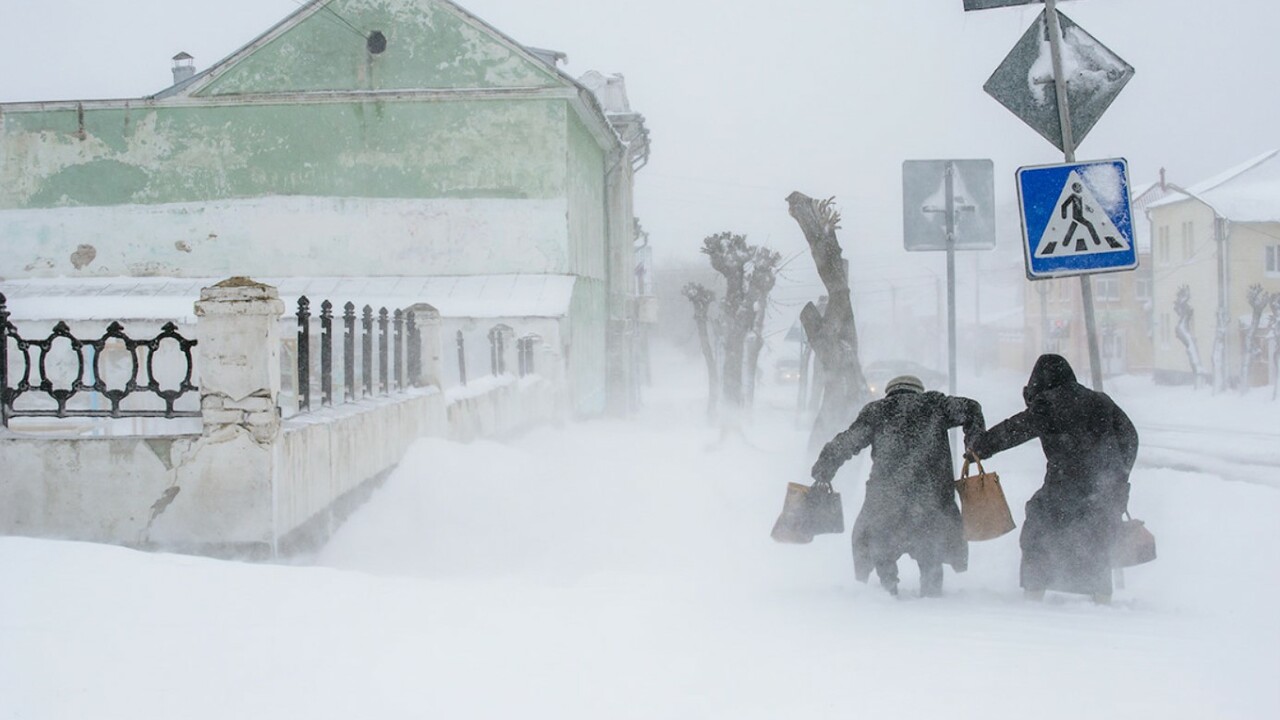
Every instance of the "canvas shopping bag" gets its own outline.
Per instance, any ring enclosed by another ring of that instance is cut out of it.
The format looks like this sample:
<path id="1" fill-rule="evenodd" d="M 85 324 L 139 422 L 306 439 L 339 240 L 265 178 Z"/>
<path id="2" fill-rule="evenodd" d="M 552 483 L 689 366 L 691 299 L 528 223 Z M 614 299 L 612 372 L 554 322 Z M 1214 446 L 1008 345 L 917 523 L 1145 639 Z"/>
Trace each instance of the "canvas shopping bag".
<path id="1" fill-rule="evenodd" d="M 986 473 L 980 461 L 976 463 L 978 473 L 974 475 L 969 475 L 970 461 L 966 459 L 963 465 L 960 479 L 955 483 L 960 499 L 964 536 L 966 541 L 982 541 L 996 538 L 1011 531 L 1016 527 L 998 477 L 997 473 Z"/>
<path id="2" fill-rule="evenodd" d="M 1143 521 L 1134 519 L 1126 513 L 1115 539 L 1111 551 L 1111 563 L 1114 568 L 1129 567 L 1153 561 L 1157 558 L 1155 537 L 1145 526 Z"/>
<path id="3" fill-rule="evenodd" d="M 842 533 L 844 529 L 843 512 L 840 494 L 830 489 L 829 484 L 818 490 L 799 483 L 788 483 L 784 507 L 773 528 L 770 536 L 777 542 L 793 544 L 810 543 L 816 534 Z"/>

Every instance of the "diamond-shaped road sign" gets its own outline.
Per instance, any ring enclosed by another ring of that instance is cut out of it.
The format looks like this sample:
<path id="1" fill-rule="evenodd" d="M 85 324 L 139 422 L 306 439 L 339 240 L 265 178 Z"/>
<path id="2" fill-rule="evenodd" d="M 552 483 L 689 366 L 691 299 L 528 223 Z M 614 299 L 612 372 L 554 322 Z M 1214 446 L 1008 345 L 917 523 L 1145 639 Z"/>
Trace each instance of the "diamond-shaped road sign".
<path id="1" fill-rule="evenodd" d="M 964 11 L 970 11 L 1031 4 L 1040 4 L 1044 0 L 964 0 Z"/>
<path id="2" fill-rule="evenodd" d="M 1046 13 L 1042 12 L 983 86 L 984 90 L 1062 151 L 1062 136 L 1048 35 Z M 1066 78 L 1070 119 L 1074 143 L 1078 145 L 1133 75 L 1135 69 L 1058 11 L 1059 23 L 1063 37 L 1061 46 L 1063 72 Z"/>
<path id="3" fill-rule="evenodd" d="M 993 162 L 988 159 L 972 160 L 909 160 L 903 162 L 903 190 L 904 248 L 909 251 L 947 251 L 947 214 L 950 209 L 955 250 L 985 250 L 995 247 L 994 218 L 994 183 Z M 951 204 L 947 203 L 948 169 L 950 173 Z"/>
<path id="4" fill-rule="evenodd" d="M 1127 165 L 1124 158 L 1019 168 L 1016 175 L 1022 219 L 1027 276 L 1034 279 L 1134 269 L 1138 265 L 1131 212 Z"/>

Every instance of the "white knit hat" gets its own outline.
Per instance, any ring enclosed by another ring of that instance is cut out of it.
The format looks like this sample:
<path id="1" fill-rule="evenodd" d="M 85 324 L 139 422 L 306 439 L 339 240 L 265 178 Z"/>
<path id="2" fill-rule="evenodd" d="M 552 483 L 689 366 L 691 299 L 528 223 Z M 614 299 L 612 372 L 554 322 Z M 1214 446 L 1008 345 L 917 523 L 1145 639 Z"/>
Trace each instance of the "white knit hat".
<path id="1" fill-rule="evenodd" d="M 925 388 L 922 382 L 918 377 L 911 375 L 903 375 L 895 378 L 888 383 L 885 390 L 886 395 L 890 394 L 898 390 L 914 392 L 923 392 Z"/>

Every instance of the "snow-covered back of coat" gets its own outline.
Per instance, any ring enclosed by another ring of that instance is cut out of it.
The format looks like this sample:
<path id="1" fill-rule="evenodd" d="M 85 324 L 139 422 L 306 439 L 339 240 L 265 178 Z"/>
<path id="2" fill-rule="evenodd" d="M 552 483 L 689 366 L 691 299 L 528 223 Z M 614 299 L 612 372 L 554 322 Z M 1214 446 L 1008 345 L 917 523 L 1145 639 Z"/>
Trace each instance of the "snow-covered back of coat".
<path id="1" fill-rule="evenodd" d="M 1107 485 L 1126 482 L 1135 461 L 1138 447 L 1137 432 L 1129 418 L 1106 394 L 1093 391 L 1079 384 L 1068 362 L 1059 355 L 1045 354 L 1040 357 L 1023 392 L 1027 408 L 988 430 L 968 445 L 981 459 L 1036 438 L 1040 439 L 1047 462 L 1045 483 L 1061 483 Z"/>
<path id="2" fill-rule="evenodd" d="M 829 481 L 844 462 L 870 445 L 872 466 L 863 507 L 853 528 L 855 569 L 860 579 L 865 579 L 873 564 L 908 553 L 924 563 L 948 562 L 958 571 L 967 568 L 967 550 L 955 496 L 952 455 L 947 430 L 963 425 L 966 441 L 982 430 L 984 422 L 980 405 L 971 399 L 930 392 L 899 391 L 866 405 L 849 428 L 835 436 L 823 449 L 811 472 L 815 480 Z"/>
<path id="3" fill-rule="evenodd" d="M 1080 386 L 1068 362 L 1060 356 L 1046 353 L 1038 359 L 1023 393 L 1028 407 L 976 437 L 968 446 L 982 459 L 1038 437 L 1046 459 L 1045 483 L 1028 502 L 1022 534 L 1022 585 L 1029 590 L 1053 589 L 1094 594 L 1111 594 L 1109 551 L 1129 496 L 1128 477 L 1136 458 L 1139 435 L 1127 415 L 1105 394 Z"/>

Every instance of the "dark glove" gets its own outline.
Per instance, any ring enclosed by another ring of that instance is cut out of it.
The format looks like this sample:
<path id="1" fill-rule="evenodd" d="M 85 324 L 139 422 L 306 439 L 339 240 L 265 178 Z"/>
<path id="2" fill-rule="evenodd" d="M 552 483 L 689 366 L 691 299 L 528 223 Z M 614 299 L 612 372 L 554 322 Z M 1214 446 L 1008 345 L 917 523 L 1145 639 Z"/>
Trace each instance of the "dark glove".
<path id="1" fill-rule="evenodd" d="M 980 462 L 980 459 L 976 452 L 971 449 L 966 449 L 963 458 L 966 462 L 972 463 L 976 463 Z"/>
<path id="2" fill-rule="evenodd" d="M 831 479 L 816 478 L 812 486 L 811 485 L 811 490 L 822 492 L 831 492 L 833 491 L 831 483 Z"/>

